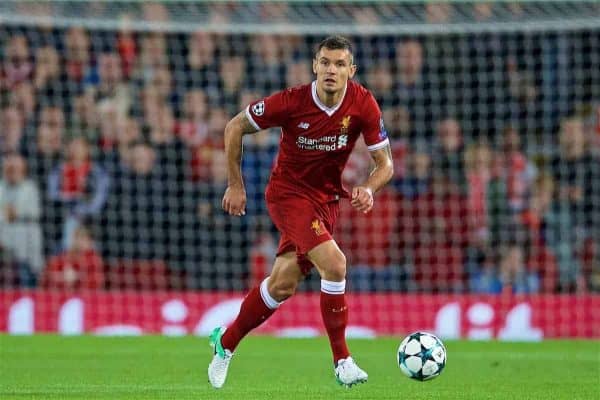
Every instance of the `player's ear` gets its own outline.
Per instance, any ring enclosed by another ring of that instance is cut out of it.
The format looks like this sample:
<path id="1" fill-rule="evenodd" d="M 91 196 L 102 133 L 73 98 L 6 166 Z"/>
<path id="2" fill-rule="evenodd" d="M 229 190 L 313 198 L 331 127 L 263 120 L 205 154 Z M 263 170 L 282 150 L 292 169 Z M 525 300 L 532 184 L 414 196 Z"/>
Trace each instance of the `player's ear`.
<path id="1" fill-rule="evenodd" d="M 316 74 L 317 74 L 317 59 L 315 58 L 313 58 L 312 67 L 313 73 Z"/>
<path id="2" fill-rule="evenodd" d="M 357 70 L 357 66 L 356 64 L 352 64 L 350 67 L 349 76 L 350 79 L 353 78 Z"/>

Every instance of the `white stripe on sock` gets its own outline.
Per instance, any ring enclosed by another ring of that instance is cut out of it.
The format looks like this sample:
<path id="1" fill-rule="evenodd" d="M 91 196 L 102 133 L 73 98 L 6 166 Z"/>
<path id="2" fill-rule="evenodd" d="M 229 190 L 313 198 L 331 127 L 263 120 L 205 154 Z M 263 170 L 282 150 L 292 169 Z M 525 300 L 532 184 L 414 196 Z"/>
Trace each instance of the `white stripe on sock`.
<path id="1" fill-rule="evenodd" d="M 260 289 L 261 298 L 262 298 L 266 306 L 271 309 L 275 309 L 279 307 L 281 304 L 281 302 L 278 302 L 269 294 L 267 285 L 269 277 L 267 277 L 261 282 Z"/>
<path id="2" fill-rule="evenodd" d="M 344 294 L 345 290 L 346 281 L 344 280 L 340 282 L 329 281 L 327 280 L 322 279 L 321 282 L 321 291 L 325 293 L 332 294 Z"/>

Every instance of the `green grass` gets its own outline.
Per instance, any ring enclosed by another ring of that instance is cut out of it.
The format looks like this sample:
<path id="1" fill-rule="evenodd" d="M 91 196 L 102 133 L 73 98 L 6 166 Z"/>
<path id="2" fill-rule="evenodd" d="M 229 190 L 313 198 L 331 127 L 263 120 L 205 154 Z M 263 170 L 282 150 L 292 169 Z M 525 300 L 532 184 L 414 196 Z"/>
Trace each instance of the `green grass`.
<path id="1" fill-rule="evenodd" d="M 249 337 L 239 347 L 224 388 L 217 391 L 208 386 L 205 369 L 211 357 L 206 338 L 170 338 L 154 336 L 139 338 L 68 337 L 48 336 L 16 337 L 0 336 L 0 399 L 249 399 L 272 400 L 297 399 L 453 399 L 533 399 L 556 400 L 596 399 L 600 390 L 600 341 L 548 341 L 541 343 L 514 343 L 450 341 L 446 343 L 449 361 L 442 375 L 431 382 L 417 382 L 404 377 L 395 364 L 395 351 L 401 339 L 395 338 L 350 341 L 350 346 L 357 361 L 370 375 L 368 383 L 351 389 L 343 388 L 335 384 L 327 339 L 277 339 L 265 337 Z"/>

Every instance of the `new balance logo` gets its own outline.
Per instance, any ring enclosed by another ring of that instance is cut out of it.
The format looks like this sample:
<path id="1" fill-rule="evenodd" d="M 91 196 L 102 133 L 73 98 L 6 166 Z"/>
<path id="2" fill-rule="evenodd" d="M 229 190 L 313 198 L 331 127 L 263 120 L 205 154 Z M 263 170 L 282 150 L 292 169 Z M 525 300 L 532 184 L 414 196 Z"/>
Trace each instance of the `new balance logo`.
<path id="1" fill-rule="evenodd" d="M 305 129 L 305 130 L 309 128 L 310 124 L 306 122 L 300 122 L 298 125 L 299 128 L 304 129 Z"/>

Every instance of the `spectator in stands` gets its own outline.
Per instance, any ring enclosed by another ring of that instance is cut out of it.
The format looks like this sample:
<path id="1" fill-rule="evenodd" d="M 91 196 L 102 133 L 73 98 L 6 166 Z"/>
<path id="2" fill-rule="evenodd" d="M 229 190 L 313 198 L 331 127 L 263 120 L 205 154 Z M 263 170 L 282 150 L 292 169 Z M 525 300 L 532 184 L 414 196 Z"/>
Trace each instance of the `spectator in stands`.
<path id="1" fill-rule="evenodd" d="M 35 65 L 33 75 L 33 82 L 35 90 L 37 94 L 38 102 L 41 105 L 64 104 L 68 102 L 68 89 L 62 80 L 61 64 L 57 50 L 50 46 L 46 46 L 36 49 Z"/>
<path id="2" fill-rule="evenodd" d="M 9 91 L 9 104 L 18 108 L 27 124 L 32 123 L 35 117 L 35 113 L 37 105 L 37 101 L 33 85 L 30 81 L 23 81 Z"/>
<path id="3" fill-rule="evenodd" d="M 113 147 L 103 155 L 102 161 L 104 169 L 108 172 L 111 177 L 116 178 L 125 172 L 130 166 L 132 161 L 131 156 L 131 145 L 142 138 L 141 130 L 137 119 L 131 117 L 127 117 L 120 120 L 116 126 L 117 130 L 115 132 L 116 141 Z"/>
<path id="4" fill-rule="evenodd" d="M 402 168 L 404 172 L 404 176 L 396 177 L 393 181 L 393 185 L 398 192 L 403 198 L 408 199 L 416 198 L 430 190 L 432 172 L 431 169 L 431 156 L 425 151 L 423 146 L 416 146 L 404 159 L 404 165 Z"/>
<path id="5" fill-rule="evenodd" d="M 82 136 L 86 138 L 91 143 L 97 143 L 100 135 L 99 131 L 101 123 L 107 119 L 104 115 L 100 116 L 95 100 L 94 95 L 91 91 L 85 91 L 72 97 L 72 112 L 69 117 L 69 137 Z"/>
<path id="6" fill-rule="evenodd" d="M 121 60 L 116 52 L 105 52 L 98 57 L 97 69 L 98 79 L 97 84 L 88 86 L 87 90 L 91 91 L 94 96 L 95 101 L 102 118 L 104 114 L 111 114 L 105 117 L 116 116 L 123 117 L 128 115 L 132 102 L 132 96 L 131 91 L 128 85 L 123 79 Z"/>
<path id="7" fill-rule="evenodd" d="M 393 89 L 394 82 L 390 65 L 384 62 L 380 62 L 372 65 L 367 72 L 366 81 L 366 87 L 373 93 L 379 104 L 397 104 L 396 93 Z"/>
<path id="8" fill-rule="evenodd" d="M 83 138 L 74 138 L 68 144 L 65 160 L 52 171 L 48 177 L 48 195 L 51 200 L 58 203 L 62 206 L 64 217 L 62 239 L 62 249 L 70 249 L 75 231 L 84 221 L 98 217 L 105 204 L 110 184 L 110 179 L 102 167 L 90 159 L 89 143 Z"/>
<path id="9" fill-rule="evenodd" d="M 470 277 L 470 283 L 478 292 L 497 292 L 499 280 L 495 279 L 497 267 L 507 248 L 511 246 L 519 246 L 524 245 L 524 238 L 516 235 L 519 231 L 519 223 L 515 213 L 509 208 L 506 184 L 506 177 L 500 153 L 495 153 L 485 141 L 481 141 L 468 147 L 465 153 L 465 169 L 467 181 L 467 203 L 470 219 L 469 224 L 470 238 L 467 253 L 466 270 Z"/>
<path id="10" fill-rule="evenodd" d="M 231 15 L 235 8 L 234 3 L 213 3 L 209 9 L 208 7 L 208 23 L 211 24 L 224 26 L 230 24 L 231 24 Z"/>
<path id="11" fill-rule="evenodd" d="M 211 158 L 210 173 L 212 179 L 208 182 L 201 182 L 195 185 L 194 199 L 198 199 L 196 224 L 192 228 L 191 232 L 194 232 L 194 254 L 195 266 L 193 270 L 197 287 L 202 288 L 215 288 L 225 290 L 240 290 L 245 288 L 249 264 L 248 260 L 249 252 L 248 219 L 230 218 L 221 211 L 221 201 L 220 196 L 224 191 L 227 185 L 227 159 L 223 150 L 215 150 Z M 235 251 L 227 250 L 235 247 Z"/>
<path id="12" fill-rule="evenodd" d="M 167 54 L 167 42 L 165 34 L 162 32 L 149 32 L 141 35 L 141 39 L 140 52 L 138 68 L 136 72 L 137 78 L 143 81 L 146 81 L 150 79 L 156 69 L 169 65 L 169 60 Z"/>
<path id="13" fill-rule="evenodd" d="M 483 2 L 481 3 L 477 3 L 473 4 L 472 13 L 474 18 L 479 22 L 485 22 L 489 20 L 493 17 L 494 14 L 493 3 Z"/>
<path id="14" fill-rule="evenodd" d="M 31 175 L 42 189 L 46 189 L 47 178 L 49 171 L 59 162 L 63 149 L 63 141 L 65 126 L 65 118 L 62 108 L 55 106 L 47 106 L 42 108 L 39 119 L 36 142 L 35 146 L 29 145 L 27 150 Z"/>
<path id="15" fill-rule="evenodd" d="M 230 104 L 232 107 L 238 104 L 239 98 L 238 100 L 239 93 L 246 81 L 246 61 L 244 57 L 238 56 L 232 56 L 221 60 L 219 68 L 220 76 L 220 104 Z"/>
<path id="16" fill-rule="evenodd" d="M 180 191 L 184 185 L 173 179 L 165 179 L 163 167 L 158 164 L 157 151 L 150 143 L 137 141 L 130 146 L 129 168 L 116 178 L 107 203 L 107 208 L 103 216 L 105 229 L 106 245 L 104 249 L 105 256 L 115 259 L 167 261 L 177 261 L 184 243 L 182 221 L 185 216 L 182 212 L 185 199 Z M 170 171 L 170 164 L 166 169 Z"/>
<path id="17" fill-rule="evenodd" d="M 348 261 L 349 269 L 349 279 L 355 290 L 364 291 L 385 291 L 406 289 L 406 277 L 404 271 L 400 268 L 396 235 L 398 222 L 398 196 L 393 186 L 388 186 L 379 191 L 377 197 L 378 205 L 377 209 L 373 208 L 368 215 L 354 209 L 348 202 L 340 202 L 339 218 L 334 233 L 339 245 L 343 249 Z M 366 179 L 372 160 L 362 137 L 357 144 L 341 176 L 345 187 L 352 187 Z"/>
<path id="18" fill-rule="evenodd" d="M 573 225 L 570 229 L 574 232 L 573 243 L 576 247 L 576 252 L 583 255 L 582 263 L 588 266 L 593 265 L 593 254 L 596 253 L 596 259 L 600 241 L 599 217 L 600 213 L 600 187 L 597 183 L 600 179 L 600 158 L 592 153 L 592 144 L 586 136 L 584 122 L 581 118 L 571 118 L 562 120 L 559 135 L 559 154 L 551 160 L 551 170 L 558 186 L 558 192 L 561 200 L 569 207 Z M 578 290 L 583 290 L 579 284 Z"/>
<path id="19" fill-rule="evenodd" d="M 0 246 L 11 255 L 11 259 L 15 261 L 18 273 L 19 281 L 22 286 L 31 287 L 35 285 L 36 277 L 41 271 L 43 264 L 43 254 L 42 233 L 40 225 L 41 205 L 39 190 L 35 182 L 27 178 L 27 166 L 24 158 L 15 153 L 4 156 L 3 165 L 3 175 L 0 181 Z"/>
<path id="20" fill-rule="evenodd" d="M 380 14 L 376 11 L 375 6 L 368 6 L 364 7 L 351 7 L 351 13 L 353 18 L 356 24 L 367 26 L 371 26 L 375 25 L 380 24 Z"/>
<path id="21" fill-rule="evenodd" d="M 401 88 L 409 88 L 414 87 L 419 84 L 422 78 L 424 61 L 422 45 L 417 41 L 413 39 L 400 42 L 396 45 L 396 79 Z"/>
<path id="22" fill-rule="evenodd" d="M 46 289 L 71 290 L 95 290 L 102 289 L 104 284 L 103 261 L 95 246 L 94 242 L 88 229 L 82 226 L 75 229 L 71 246 L 59 254 L 49 259 L 43 274 L 40 286 Z"/>
<path id="23" fill-rule="evenodd" d="M 170 17 L 168 9 L 164 4 L 158 3 L 144 3 L 142 6 L 143 19 L 148 21 L 161 22 L 168 22 Z"/>
<path id="24" fill-rule="evenodd" d="M 600 157 L 600 103 L 593 105 L 593 116 L 590 117 L 588 127 L 588 141 L 592 148 L 592 153 L 596 158 Z"/>
<path id="25" fill-rule="evenodd" d="M 202 145 L 208 136 L 208 104 L 207 97 L 203 90 L 199 89 L 191 89 L 185 93 L 183 100 L 182 108 L 181 112 L 182 116 L 176 128 L 177 135 L 189 148 L 193 149 Z"/>
<path id="26" fill-rule="evenodd" d="M 37 136 L 34 143 L 29 143 L 26 147 L 27 161 L 29 174 L 39 187 L 42 199 L 43 209 L 42 223 L 44 242 L 44 254 L 54 253 L 60 241 L 62 221 L 62 206 L 49 198 L 47 187 L 49 174 L 59 163 L 62 156 L 65 124 L 64 119 L 64 114 L 61 108 L 54 106 L 48 106 L 41 109 L 37 131 Z"/>
<path id="27" fill-rule="evenodd" d="M 401 197 L 398 209 L 398 229 L 399 243 L 398 248 L 401 256 L 408 269 L 414 270 L 414 276 L 419 290 L 429 292 L 445 292 L 460 291 L 464 290 L 463 275 L 463 268 L 464 252 L 468 245 L 470 237 L 468 208 L 466 206 L 466 198 L 460 191 L 456 184 L 441 174 L 434 171 L 430 187 L 427 191 L 414 198 Z"/>
<path id="28" fill-rule="evenodd" d="M 442 120 L 438 123 L 436 135 L 436 144 L 434 158 L 434 168 L 448 177 L 453 184 L 457 185 L 462 192 L 465 193 L 467 184 L 464 166 L 464 146 L 461 128 L 457 120 L 453 118 L 447 118 Z"/>
<path id="29" fill-rule="evenodd" d="M 535 293 L 540 291 L 540 280 L 536 273 L 529 270 L 527 266 L 523 249 L 518 245 L 512 245 L 500 252 L 502 255 L 499 268 L 503 292 L 522 294 Z"/>
<path id="30" fill-rule="evenodd" d="M 580 239 L 594 228 L 591 218 L 600 212 L 599 200 L 600 196 L 600 175 L 599 160 L 590 153 L 586 143 L 583 121 L 579 118 L 570 118 L 562 121 L 559 134 L 559 154 L 551 160 L 551 169 L 561 200 L 566 201 L 570 208 L 575 227 L 584 231 L 580 233 Z"/>
<path id="31" fill-rule="evenodd" d="M 412 39 L 400 41 L 395 45 L 394 80 L 394 91 L 399 101 L 399 105 L 408 115 L 410 137 L 422 138 L 431 136 L 435 128 L 434 123 L 440 118 L 439 114 L 443 103 L 439 86 L 435 81 L 436 77 L 432 74 L 427 74 L 426 61 L 423 46 L 419 41 Z M 386 119 L 389 129 L 393 128 L 392 122 Z"/>
<path id="32" fill-rule="evenodd" d="M 16 88 L 22 83 L 30 79 L 33 71 L 33 67 L 28 43 L 26 37 L 20 33 L 14 35 L 10 35 L 8 40 L 5 45 L 4 49 L 1 79 L 0 80 L 2 88 L 12 90 Z"/>
<path id="33" fill-rule="evenodd" d="M 288 60 L 283 58 L 283 52 L 281 43 L 278 40 L 276 35 L 270 34 L 260 34 L 250 38 L 251 56 L 249 59 L 250 65 L 250 81 L 254 83 L 255 87 L 265 91 L 279 90 L 283 87 L 285 76 L 285 67 Z"/>
<path id="34" fill-rule="evenodd" d="M 276 156 L 278 147 L 278 137 L 272 134 L 268 131 L 261 131 L 246 138 L 244 144 L 244 155 L 241 166 L 246 188 L 246 193 L 248 201 L 246 209 L 247 216 L 268 216 L 264 200 L 264 195 L 271 171 L 272 166 Z M 221 152 L 223 148 L 219 147 L 217 151 Z M 227 122 L 226 117 L 222 122 Z"/>
<path id="35" fill-rule="evenodd" d="M 309 82 L 313 79 L 309 64 L 303 61 L 291 61 L 291 63 L 287 65 L 286 72 L 286 87 L 293 87 L 304 83 Z"/>
<path id="36" fill-rule="evenodd" d="M 469 214 L 472 218 L 471 227 L 474 229 L 473 234 L 481 241 L 486 243 L 490 235 L 489 228 L 489 187 L 495 179 L 493 169 L 494 155 L 491 148 L 485 142 L 480 142 L 468 147 L 464 154 L 465 176 L 467 183 L 467 205 L 469 208 Z"/>
<path id="37" fill-rule="evenodd" d="M 538 89 L 535 83 L 535 77 L 532 72 L 519 67 L 518 60 L 514 57 L 508 57 L 506 64 L 508 84 L 508 90 L 513 100 L 523 105 L 531 104 L 531 102 L 535 101 L 538 96 Z"/>
<path id="38" fill-rule="evenodd" d="M 149 130 L 152 125 L 156 122 L 156 118 L 158 111 L 164 104 L 160 99 L 158 91 L 154 86 L 148 84 L 143 86 L 139 92 L 139 98 L 136 107 L 140 107 L 136 114 L 140 114 L 143 130 Z"/>
<path id="39" fill-rule="evenodd" d="M 285 2 L 279 2 L 274 4 L 262 3 L 257 3 L 256 6 L 258 9 L 256 10 L 258 15 L 260 19 L 260 23 L 271 23 L 274 21 L 284 24 L 290 20 L 288 16 L 292 11 L 289 4 Z"/>
<path id="40" fill-rule="evenodd" d="M 104 214 L 105 239 L 104 254 L 111 259 L 121 259 L 119 258 L 150 260 L 154 258 L 155 246 L 161 246 L 160 239 L 156 240 L 153 235 L 161 232 L 155 228 L 163 229 L 160 224 L 156 227 L 152 224 L 155 220 L 151 214 L 155 205 L 157 211 L 156 220 L 162 222 L 164 218 L 163 214 L 162 203 L 166 198 L 164 191 L 164 183 L 157 177 L 156 152 L 150 145 L 142 141 L 136 141 L 129 145 L 130 160 L 123 172 L 115 178 L 113 187 L 107 200 L 106 210 Z M 156 199 L 160 203 L 154 203 L 152 199 Z M 158 196 L 152 196 L 155 192 Z"/>
<path id="41" fill-rule="evenodd" d="M 550 175 L 542 175 L 537 178 L 533 188 L 529 209 L 522 214 L 522 221 L 528 232 L 533 262 L 537 266 L 544 269 L 538 272 L 549 282 L 554 282 L 554 269 L 558 268 L 558 286 L 561 291 L 581 290 L 585 286 L 582 280 L 580 261 L 576 258 L 577 235 L 571 210 L 568 203 L 560 194 L 560 189 Z M 546 263 L 538 262 L 538 258 L 545 258 Z M 550 252 L 551 258 L 546 254 Z"/>
<path id="42" fill-rule="evenodd" d="M 480 269 L 479 267 L 475 270 L 471 272 L 469 279 L 469 289 L 472 293 L 493 294 L 498 294 L 502 292 L 503 286 L 497 266 L 490 259 L 484 259 Z"/>
<path id="43" fill-rule="evenodd" d="M 217 95 L 217 85 L 219 78 L 218 66 L 216 62 L 217 58 L 215 54 L 216 47 L 214 34 L 203 32 L 195 32 L 189 36 L 187 51 L 187 65 L 184 71 L 187 81 L 186 87 L 203 88 L 209 96 Z"/>
<path id="44" fill-rule="evenodd" d="M 586 195 L 588 204 L 592 206 L 584 211 L 587 213 L 587 226 L 589 230 L 587 233 L 588 238 L 585 242 L 582 251 L 582 256 L 585 274 L 589 277 L 588 281 L 592 290 L 600 291 L 600 189 L 597 183 L 600 178 L 600 174 L 597 169 L 595 170 L 596 176 L 592 177 L 593 187 L 590 193 Z M 595 165 L 600 165 L 600 103 L 592 105 L 591 112 L 586 122 L 586 141 L 590 158 L 594 161 Z"/>
<path id="45" fill-rule="evenodd" d="M 149 139 L 151 144 L 156 152 L 157 162 L 160 166 L 161 173 L 165 180 L 171 181 L 173 183 L 182 183 L 188 176 L 190 158 L 188 150 L 183 143 L 175 134 L 175 121 L 171 107 L 164 105 L 158 108 L 154 125 L 150 126 Z"/>
<path id="46" fill-rule="evenodd" d="M 521 139 L 518 131 L 513 127 L 507 127 L 504 131 L 501 138 L 501 148 L 500 161 L 506 181 L 506 186 L 509 205 L 511 210 L 517 213 L 522 212 L 527 205 L 531 187 L 537 175 L 537 169 L 533 163 L 529 161 L 521 149 Z"/>
<path id="47" fill-rule="evenodd" d="M 174 87 L 172 74 L 167 66 L 163 66 L 155 68 L 151 76 L 148 77 L 146 84 L 149 85 L 155 89 L 156 100 L 161 104 L 165 104 L 171 106 L 175 105 L 178 101 L 177 94 L 173 89 Z"/>
<path id="48" fill-rule="evenodd" d="M 392 107 L 382 107 L 382 115 L 385 126 L 390 142 L 394 166 L 394 175 L 396 180 L 401 179 L 406 173 L 406 160 L 411 146 L 410 142 L 411 126 L 411 117 L 406 107 L 402 106 L 396 106 Z"/>
<path id="49" fill-rule="evenodd" d="M 90 39 L 88 34 L 84 28 L 80 27 L 72 27 L 67 30 L 65 36 L 65 70 L 67 81 L 65 86 L 80 89 L 84 81 L 90 73 L 90 65 L 92 56 L 90 52 Z"/>
<path id="50" fill-rule="evenodd" d="M 430 23 L 434 23 L 439 24 L 448 23 L 452 19 L 454 10 L 453 5 L 448 3 L 440 3 L 428 2 L 425 7 L 426 22 Z"/>
<path id="51" fill-rule="evenodd" d="M 190 161 L 191 171 L 191 176 L 194 181 L 210 182 L 212 179 L 211 171 L 212 159 L 215 154 L 223 150 L 224 146 L 223 137 L 222 133 L 225 126 L 228 121 L 228 114 L 223 108 L 213 107 L 208 115 L 206 126 L 206 136 L 197 142 L 192 149 L 192 156 Z"/>
<path id="52" fill-rule="evenodd" d="M 398 42 L 396 46 L 396 65 L 398 69 L 396 71 L 396 78 L 401 87 L 408 87 L 416 85 L 422 79 L 423 67 L 423 48 L 419 42 L 413 39 L 410 39 L 402 42 Z"/>
<path id="53" fill-rule="evenodd" d="M 131 28 L 132 18 L 128 15 L 124 15 L 120 17 L 121 23 L 121 28 L 118 33 L 116 47 L 121 60 L 123 74 L 126 80 L 132 79 L 138 57 L 137 52 L 138 45 L 135 39 L 134 33 Z"/>
<path id="54" fill-rule="evenodd" d="M 8 251 L 0 244 L 0 289 L 3 289 L 17 287 L 20 285 L 20 279 L 18 275 L 18 271 L 15 263 L 12 258 L 12 254 Z"/>
<path id="55" fill-rule="evenodd" d="M 24 137 L 24 132 L 25 130 L 23 117 L 18 108 L 9 105 L 0 111 L 0 155 L 11 153 L 21 153 L 25 144 Z"/>
<path id="56" fill-rule="evenodd" d="M 120 134 L 124 131 L 127 117 L 119 112 L 116 108 L 110 107 L 106 107 L 102 109 L 99 109 L 99 115 L 100 119 L 99 126 L 99 136 L 93 143 L 97 145 L 97 148 L 100 158 L 103 159 L 115 149 L 119 140 Z"/>

